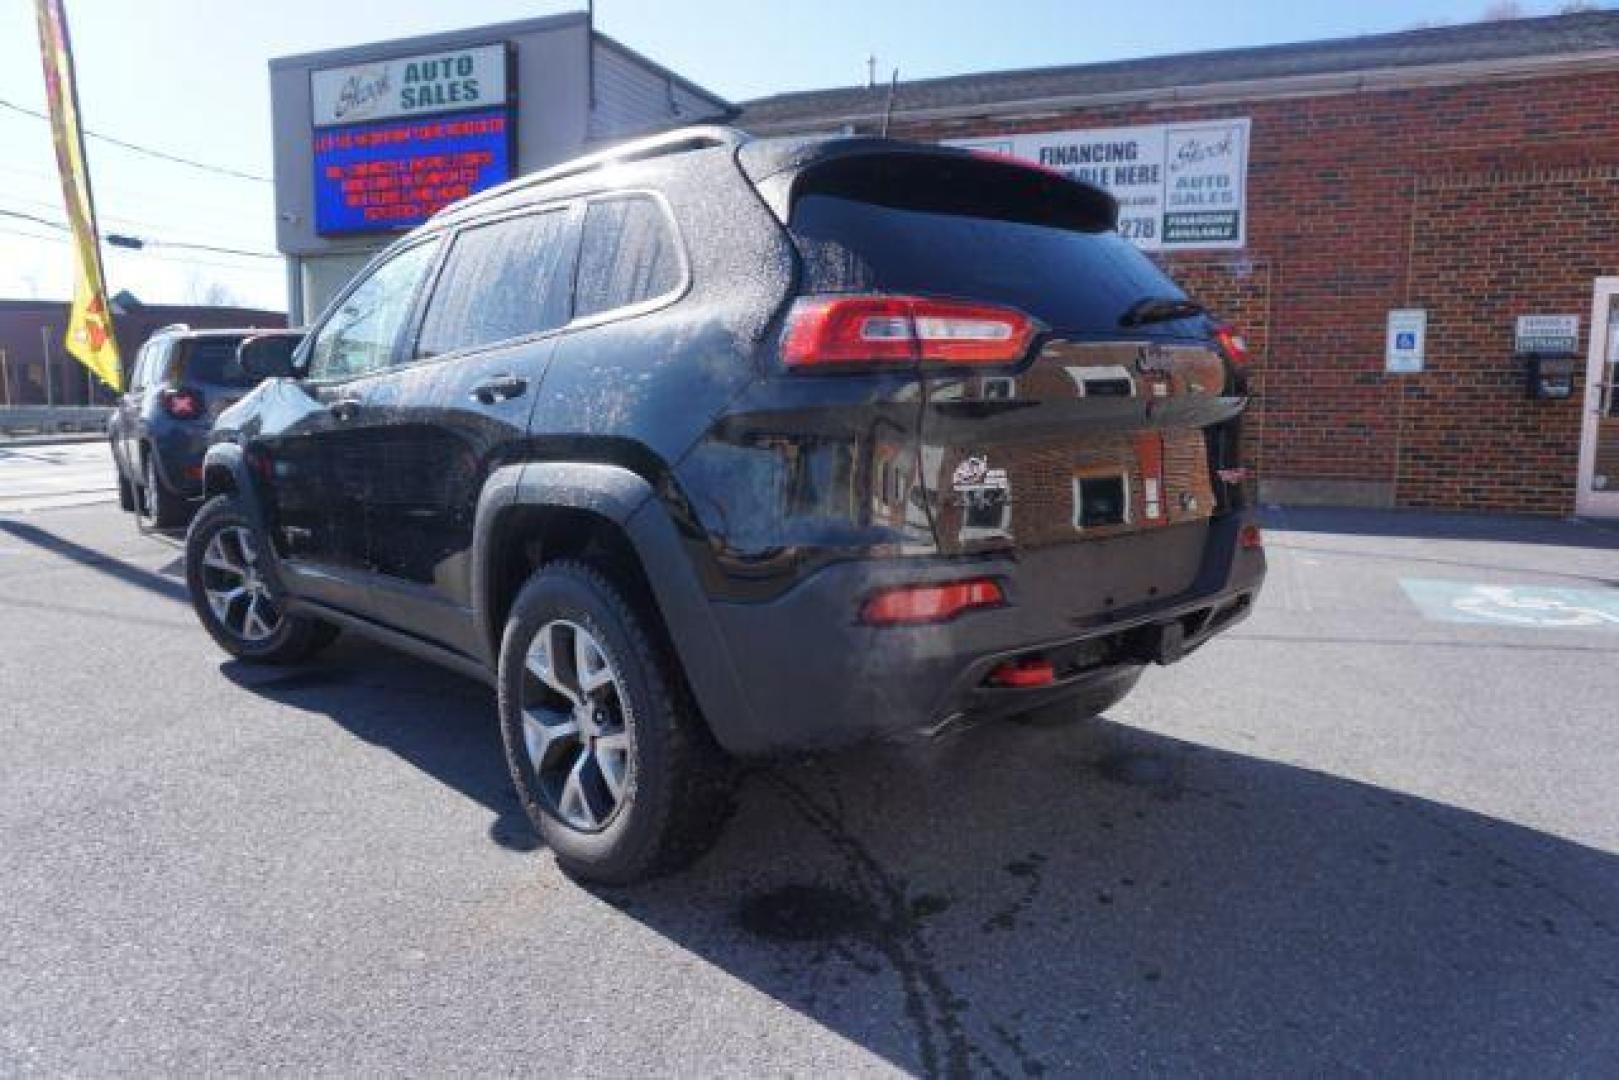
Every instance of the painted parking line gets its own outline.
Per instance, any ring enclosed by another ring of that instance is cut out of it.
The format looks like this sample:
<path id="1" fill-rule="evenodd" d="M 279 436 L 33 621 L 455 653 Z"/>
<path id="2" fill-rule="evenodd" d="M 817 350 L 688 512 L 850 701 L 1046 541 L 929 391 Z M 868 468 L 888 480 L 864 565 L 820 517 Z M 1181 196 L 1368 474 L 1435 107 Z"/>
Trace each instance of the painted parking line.
<path id="1" fill-rule="evenodd" d="M 1473 583 L 1451 580 L 1401 578 L 1403 590 L 1424 617 L 1434 621 L 1539 628 L 1580 628 L 1603 627 L 1619 631 L 1619 589 L 1600 590 L 1517 584 Z"/>

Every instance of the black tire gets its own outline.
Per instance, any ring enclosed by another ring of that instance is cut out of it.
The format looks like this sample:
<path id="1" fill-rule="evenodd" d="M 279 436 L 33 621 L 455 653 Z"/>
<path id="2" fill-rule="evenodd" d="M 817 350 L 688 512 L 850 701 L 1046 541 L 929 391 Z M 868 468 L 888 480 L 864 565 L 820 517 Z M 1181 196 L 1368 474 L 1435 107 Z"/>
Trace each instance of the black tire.
<path id="1" fill-rule="evenodd" d="M 185 524 L 190 507 L 185 499 L 165 487 L 158 473 L 154 457 L 150 450 L 142 454 L 143 479 L 138 489 L 132 493 L 135 498 L 138 525 L 146 529 L 173 529 Z"/>
<path id="2" fill-rule="evenodd" d="M 1140 665 L 1121 669 L 1081 691 L 1077 694 L 1012 717 L 1015 722 L 1036 726 L 1057 726 L 1090 719 L 1100 716 L 1119 703 L 1132 691 L 1139 681 L 1144 670 Z"/>
<path id="3" fill-rule="evenodd" d="M 499 661 L 499 713 L 508 766 L 523 808 L 565 872 L 580 880 L 607 885 L 629 884 L 682 868 L 706 851 L 717 837 L 732 807 L 733 772 L 697 711 L 678 666 L 649 610 L 638 609 L 609 577 L 592 565 L 565 559 L 545 566 L 533 575 L 516 598 L 504 632 Z M 585 631 L 612 675 L 612 706 L 618 732 L 628 734 L 628 754 L 620 775 L 618 800 L 594 830 L 568 822 L 531 759 L 524 739 L 524 708 L 548 692 L 529 667 L 529 655 L 542 628 L 555 625 Z"/>
<path id="4" fill-rule="evenodd" d="M 117 485 L 119 505 L 122 511 L 131 512 L 136 511 L 136 498 L 134 488 L 130 481 L 124 476 L 122 468 L 115 465 L 117 469 Z"/>
<path id="5" fill-rule="evenodd" d="M 217 573 L 204 562 L 211 542 L 227 530 L 246 530 L 258 551 L 264 551 L 264 542 L 234 495 L 220 495 L 207 502 L 194 518 L 186 538 L 185 563 L 187 587 L 195 612 L 209 634 L 221 648 L 236 658 L 249 663 L 285 665 L 301 662 L 331 643 L 339 634 L 338 628 L 318 619 L 285 613 L 280 589 L 269 576 L 260 576 L 266 598 L 278 617 L 272 632 L 256 641 L 227 625 L 215 611 L 207 596 L 211 575 Z"/>

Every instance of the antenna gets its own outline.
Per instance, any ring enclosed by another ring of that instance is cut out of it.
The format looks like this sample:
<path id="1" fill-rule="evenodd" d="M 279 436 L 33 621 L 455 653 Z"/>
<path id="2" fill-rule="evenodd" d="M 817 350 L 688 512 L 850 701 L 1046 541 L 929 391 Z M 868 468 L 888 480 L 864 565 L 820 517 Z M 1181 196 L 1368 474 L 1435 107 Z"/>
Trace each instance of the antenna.
<path id="1" fill-rule="evenodd" d="M 892 72 L 880 133 L 882 137 L 887 137 L 894 106 L 897 87 L 898 71 L 897 66 Z"/>

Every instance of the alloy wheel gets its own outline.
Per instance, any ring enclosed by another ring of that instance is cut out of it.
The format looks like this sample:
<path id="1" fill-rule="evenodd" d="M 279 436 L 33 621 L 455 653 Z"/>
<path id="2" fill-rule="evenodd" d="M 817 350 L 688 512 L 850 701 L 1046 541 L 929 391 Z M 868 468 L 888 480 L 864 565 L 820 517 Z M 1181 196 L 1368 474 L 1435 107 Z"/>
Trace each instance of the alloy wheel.
<path id="1" fill-rule="evenodd" d="M 203 558 L 203 590 L 211 611 L 224 628 L 246 642 L 254 643 L 262 641 L 274 634 L 281 622 L 281 613 L 259 565 L 256 541 L 249 528 L 234 525 L 222 528 L 209 539 Z"/>
<path id="2" fill-rule="evenodd" d="M 542 625 L 526 653 L 522 725 L 526 753 L 541 796 L 558 818 L 577 830 L 592 832 L 605 828 L 623 805 L 631 764 L 631 734 L 624 693 L 618 673 L 602 646 L 588 630 L 568 620 L 555 620 Z"/>

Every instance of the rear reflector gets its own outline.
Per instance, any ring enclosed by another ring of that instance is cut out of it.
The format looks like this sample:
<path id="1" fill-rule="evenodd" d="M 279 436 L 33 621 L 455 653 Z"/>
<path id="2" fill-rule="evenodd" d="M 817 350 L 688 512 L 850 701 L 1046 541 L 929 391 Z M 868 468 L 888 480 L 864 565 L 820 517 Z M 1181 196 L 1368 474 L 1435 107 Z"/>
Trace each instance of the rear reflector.
<path id="1" fill-rule="evenodd" d="M 1262 531 L 1259 525 L 1250 523 L 1242 526 L 1239 532 L 1239 546 L 1244 549 L 1260 549 L 1263 545 Z"/>
<path id="2" fill-rule="evenodd" d="M 789 314 L 782 347 L 785 366 L 796 369 L 893 363 L 1012 364 L 1025 356 L 1037 330 L 1034 320 L 1016 309 L 987 304 L 904 296 L 856 295 L 807 297 L 796 301 Z"/>
<path id="3" fill-rule="evenodd" d="M 1037 657 L 1025 657 L 998 665 L 987 679 L 992 685 L 1017 688 L 1048 686 L 1056 680 L 1053 664 L 1048 659 Z"/>
<path id="4" fill-rule="evenodd" d="M 164 389 L 160 396 L 162 406 L 169 415 L 177 419 L 192 419 L 201 415 L 203 408 L 201 396 L 196 391 L 189 389 Z"/>
<path id="5" fill-rule="evenodd" d="M 898 625 L 936 623 L 947 621 L 972 608 L 999 606 L 1004 602 L 1004 595 L 999 585 L 991 579 L 976 579 L 967 581 L 933 585 L 907 586 L 882 590 L 869 596 L 862 606 L 860 616 L 862 622 L 874 625 Z"/>

